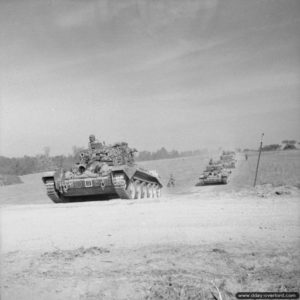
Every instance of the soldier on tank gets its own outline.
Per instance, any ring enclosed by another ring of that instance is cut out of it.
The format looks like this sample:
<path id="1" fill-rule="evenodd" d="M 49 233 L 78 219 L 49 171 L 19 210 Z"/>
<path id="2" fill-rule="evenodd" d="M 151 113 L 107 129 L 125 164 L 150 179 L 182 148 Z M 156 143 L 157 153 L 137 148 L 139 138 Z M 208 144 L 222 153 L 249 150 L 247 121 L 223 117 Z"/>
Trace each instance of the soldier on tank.
<path id="1" fill-rule="evenodd" d="M 131 164 L 135 163 L 134 162 L 134 153 L 139 151 L 136 150 L 138 149 L 133 148 L 128 150 L 129 154 L 128 152 L 129 157 L 128 162 Z"/>
<path id="2" fill-rule="evenodd" d="M 95 137 L 95 135 L 91 134 L 89 137 L 88 149 L 92 151 L 98 148 L 101 148 L 102 146 L 102 145 Z"/>

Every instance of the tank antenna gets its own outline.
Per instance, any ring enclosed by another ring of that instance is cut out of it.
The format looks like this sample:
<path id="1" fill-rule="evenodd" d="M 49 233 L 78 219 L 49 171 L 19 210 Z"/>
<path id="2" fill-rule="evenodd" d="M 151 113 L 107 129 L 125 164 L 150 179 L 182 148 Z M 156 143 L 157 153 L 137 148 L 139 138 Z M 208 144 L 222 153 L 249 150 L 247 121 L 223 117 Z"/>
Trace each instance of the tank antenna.
<path id="1" fill-rule="evenodd" d="M 255 188 L 256 184 L 257 178 L 259 166 L 260 159 L 262 148 L 263 143 L 263 139 L 264 133 L 263 134 L 262 132 L 260 145 L 258 159 L 256 168 L 256 172 L 254 181 L 254 185 L 253 185 Z"/>

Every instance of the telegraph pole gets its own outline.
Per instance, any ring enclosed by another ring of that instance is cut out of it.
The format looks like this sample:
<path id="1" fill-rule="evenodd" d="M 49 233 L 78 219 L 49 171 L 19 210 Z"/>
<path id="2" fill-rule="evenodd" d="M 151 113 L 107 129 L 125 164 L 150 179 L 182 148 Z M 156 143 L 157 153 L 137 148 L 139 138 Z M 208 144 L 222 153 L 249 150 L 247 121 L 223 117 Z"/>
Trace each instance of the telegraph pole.
<path id="1" fill-rule="evenodd" d="M 263 141 L 264 132 L 263 134 L 262 132 L 260 145 L 258 159 L 257 164 L 255 177 L 254 182 L 254 186 L 255 188 L 257 178 L 259 165 L 260 159 L 262 148 L 262 143 L 263 145 L 262 139 Z"/>

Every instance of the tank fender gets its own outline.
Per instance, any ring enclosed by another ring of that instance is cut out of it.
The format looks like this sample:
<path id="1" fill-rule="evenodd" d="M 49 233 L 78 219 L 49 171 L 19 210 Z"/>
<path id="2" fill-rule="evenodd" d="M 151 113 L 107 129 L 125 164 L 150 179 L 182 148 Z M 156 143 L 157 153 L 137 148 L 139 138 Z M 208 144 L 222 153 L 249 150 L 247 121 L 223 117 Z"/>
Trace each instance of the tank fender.
<path id="1" fill-rule="evenodd" d="M 158 177 L 152 175 L 149 171 L 132 166 L 131 167 L 125 166 L 115 166 L 112 168 L 112 172 L 115 173 L 120 172 L 124 172 L 127 177 L 129 180 L 133 178 L 135 174 L 140 172 L 144 173 L 144 172 L 148 173 L 148 175 L 152 177 L 160 186 L 161 187 L 163 187 L 163 185 Z"/>
<path id="2" fill-rule="evenodd" d="M 50 172 L 45 172 L 42 177 L 42 180 L 44 184 L 46 184 L 44 183 L 48 180 L 46 179 L 54 179 L 55 173 L 57 172 L 53 171 L 48 171 Z"/>
<path id="3" fill-rule="evenodd" d="M 124 172 L 126 176 L 127 176 L 129 180 L 133 177 L 136 172 L 137 168 L 135 167 L 119 166 L 115 166 L 112 168 L 112 172 L 115 173 L 120 172 Z"/>
<path id="4" fill-rule="evenodd" d="M 55 171 L 51 171 L 44 173 L 43 177 L 42 175 L 42 180 L 44 183 L 44 185 L 46 181 L 48 180 L 46 179 L 53 179 L 55 184 L 56 189 L 58 189 L 59 190 L 61 182 L 64 176 L 64 171 L 61 167 L 61 169 Z"/>
<path id="5" fill-rule="evenodd" d="M 154 179 L 155 182 L 159 184 L 162 189 L 163 185 L 159 176 L 158 175 L 154 175 L 153 172 L 153 171 L 146 170 L 142 168 L 137 168 L 136 172 L 139 173 L 139 172 L 143 173 L 147 173 L 149 177 L 150 176 L 153 180 Z"/>
<path id="6" fill-rule="evenodd" d="M 163 186 L 162 182 L 160 178 L 161 177 L 154 176 L 152 177 L 155 178 L 156 181 L 162 189 Z"/>

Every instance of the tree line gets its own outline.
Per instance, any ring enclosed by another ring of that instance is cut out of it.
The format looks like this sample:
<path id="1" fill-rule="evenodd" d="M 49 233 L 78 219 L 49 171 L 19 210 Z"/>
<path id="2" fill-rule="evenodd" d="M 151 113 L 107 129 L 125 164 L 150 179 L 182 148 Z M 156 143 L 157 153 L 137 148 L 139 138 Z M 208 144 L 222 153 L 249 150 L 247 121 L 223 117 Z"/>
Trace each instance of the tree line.
<path id="1" fill-rule="evenodd" d="M 161 159 L 169 159 L 181 157 L 197 156 L 200 155 L 207 154 L 207 150 L 203 149 L 202 150 L 184 151 L 180 152 L 176 150 L 169 151 L 163 147 L 162 148 L 154 152 L 147 151 L 143 151 L 139 152 L 135 159 L 138 161 L 158 160 Z"/>
<path id="2" fill-rule="evenodd" d="M 73 146 L 72 150 L 73 154 L 65 155 L 50 156 L 50 147 L 44 147 L 44 153 L 34 156 L 26 156 L 18 158 L 8 158 L 0 155 L 0 174 L 13 175 L 23 175 L 47 171 L 54 170 L 59 168 L 70 169 L 75 162 L 79 161 L 80 152 L 85 149 L 81 147 Z M 144 161 L 151 160 L 168 159 L 181 157 L 194 156 L 201 155 L 207 153 L 207 150 L 202 150 L 186 151 L 180 152 L 176 150 L 168 151 L 163 147 L 158 150 L 153 152 L 147 151 L 140 151 L 135 157 L 136 161 Z"/>
<path id="3" fill-rule="evenodd" d="M 297 141 L 295 140 L 284 140 L 280 143 L 282 144 L 274 144 L 266 145 L 262 147 L 262 151 L 268 151 L 285 150 L 295 150 L 298 148 L 296 147 Z M 299 141 L 298 144 L 300 144 Z"/>
<path id="4" fill-rule="evenodd" d="M 24 175 L 29 174 L 51 170 L 61 167 L 70 166 L 73 164 L 73 157 L 61 155 L 52 157 L 44 155 L 38 155 L 33 157 L 31 156 L 26 156 L 19 158 L 9 158 L 0 156 L 0 174 L 13 175 Z"/>
<path id="5" fill-rule="evenodd" d="M 294 150 L 298 149 L 296 145 L 298 144 L 299 145 L 300 143 L 295 140 L 284 140 L 280 143 L 282 144 L 273 144 L 265 145 L 262 147 L 262 151 L 270 151 L 287 150 Z M 253 151 L 257 151 L 260 149 L 249 149 L 247 148 L 243 150 L 244 152 Z"/>

